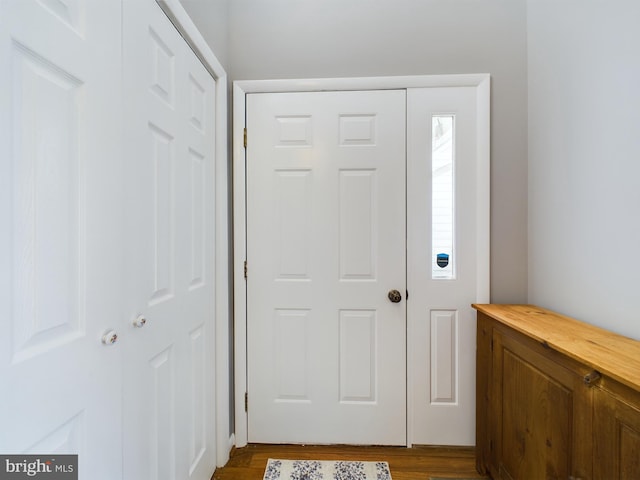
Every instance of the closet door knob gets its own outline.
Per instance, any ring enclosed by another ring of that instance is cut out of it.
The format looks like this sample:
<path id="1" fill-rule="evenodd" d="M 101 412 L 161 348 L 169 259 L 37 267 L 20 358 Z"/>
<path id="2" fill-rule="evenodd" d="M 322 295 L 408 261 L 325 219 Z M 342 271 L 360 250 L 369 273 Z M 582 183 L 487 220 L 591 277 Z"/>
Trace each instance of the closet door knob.
<path id="1" fill-rule="evenodd" d="M 116 343 L 118 339 L 118 334 L 113 330 L 108 330 L 102 337 L 102 343 L 107 346 L 112 345 Z"/>
<path id="2" fill-rule="evenodd" d="M 138 328 L 140 328 L 144 327 L 147 321 L 145 317 L 142 315 L 138 315 L 133 321 L 133 325 Z"/>

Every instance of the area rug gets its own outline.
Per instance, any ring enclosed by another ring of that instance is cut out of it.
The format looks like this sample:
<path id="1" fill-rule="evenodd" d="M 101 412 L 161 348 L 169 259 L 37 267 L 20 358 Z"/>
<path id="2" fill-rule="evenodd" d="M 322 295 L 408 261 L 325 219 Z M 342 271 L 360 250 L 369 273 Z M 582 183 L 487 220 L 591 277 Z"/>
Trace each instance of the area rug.
<path id="1" fill-rule="evenodd" d="M 342 461 L 291 460 L 269 459 L 266 468 L 263 480 L 391 480 L 388 462 Z"/>
<path id="2" fill-rule="evenodd" d="M 480 478 L 470 478 L 464 477 L 466 478 L 452 477 L 429 477 L 429 480 L 483 480 Z"/>

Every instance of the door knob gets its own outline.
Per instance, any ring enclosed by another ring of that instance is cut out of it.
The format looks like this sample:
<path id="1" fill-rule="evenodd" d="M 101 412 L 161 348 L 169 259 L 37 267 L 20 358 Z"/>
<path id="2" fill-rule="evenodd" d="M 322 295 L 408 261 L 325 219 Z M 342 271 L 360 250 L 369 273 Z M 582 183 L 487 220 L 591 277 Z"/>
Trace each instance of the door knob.
<path id="1" fill-rule="evenodd" d="M 118 337 L 117 333 L 113 330 L 108 330 L 102 337 L 102 343 L 105 345 L 112 345 L 116 343 L 118 339 Z"/>
<path id="2" fill-rule="evenodd" d="M 398 303 L 400 302 L 402 298 L 401 293 L 397 290 L 393 289 L 388 292 L 388 296 L 389 300 L 393 303 Z"/>
<path id="3" fill-rule="evenodd" d="M 144 327 L 147 321 L 145 317 L 142 315 L 138 315 L 133 321 L 133 325 L 138 328 L 140 328 Z"/>

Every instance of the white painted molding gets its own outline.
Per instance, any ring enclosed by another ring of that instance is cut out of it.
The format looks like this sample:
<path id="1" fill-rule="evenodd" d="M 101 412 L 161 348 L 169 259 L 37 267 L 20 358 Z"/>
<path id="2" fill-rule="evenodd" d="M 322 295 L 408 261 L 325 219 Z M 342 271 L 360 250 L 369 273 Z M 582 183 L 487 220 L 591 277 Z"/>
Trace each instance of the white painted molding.
<path id="1" fill-rule="evenodd" d="M 229 393 L 230 370 L 229 365 L 229 302 L 229 275 L 228 262 L 230 255 L 228 235 L 229 225 L 228 185 L 227 110 L 227 74 L 187 13 L 179 0 L 156 0 L 159 5 L 212 76 L 216 80 L 215 101 L 216 106 L 215 117 L 215 191 L 215 267 L 215 301 L 216 305 L 215 334 L 215 367 L 216 377 L 209 380 L 215 383 L 215 395 L 216 403 L 214 407 L 216 431 L 216 463 L 220 468 L 228 461 L 230 452 L 229 421 L 230 412 Z"/>
<path id="2" fill-rule="evenodd" d="M 231 452 L 235 446 L 235 434 L 232 433 L 229 437 L 227 443 L 226 447 L 227 449 L 226 453 L 227 457 L 229 457 Z"/>
<path id="3" fill-rule="evenodd" d="M 476 296 L 478 303 L 490 303 L 490 78 L 488 75 L 477 87 L 477 113 L 478 117 L 477 128 L 477 168 L 478 184 L 476 203 L 476 215 L 478 228 L 476 233 L 477 237 L 477 244 L 476 257 L 477 261 Z M 485 230 L 484 226 L 489 226 Z"/>
<path id="4" fill-rule="evenodd" d="M 477 87 L 489 78 L 489 74 L 456 74 L 454 75 L 405 76 L 375 77 L 365 77 L 318 79 L 268 80 L 234 81 L 235 85 L 244 93 L 266 93 L 289 92 L 320 91 L 376 90 L 391 89 L 423 88 L 428 87 L 460 87 L 464 86 Z"/>
<path id="5" fill-rule="evenodd" d="M 235 428 L 236 447 L 244 447 L 248 442 L 248 420 L 244 405 L 244 397 L 247 385 L 246 316 L 246 283 L 244 277 L 244 261 L 246 257 L 246 192 L 245 188 L 246 164 L 243 133 L 245 126 L 246 95 L 252 93 L 367 90 L 445 87 L 473 87 L 477 88 L 478 162 L 478 178 L 487 188 L 477 190 L 478 239 L 477 254 L 478 303 L 486 303 L 490 301 L 490 147 L 490 74 L 456 74 L 449 75 L 405 76 L 315 79 L 234 81 L 233 88 L 233 207 L 234 251 L 234 312 Z M 408 411 L 408 447 L 412 444 L 410 411 Z M 408 390 L 413 387 L 408 384 Z"/>
<path id="6" fill-rule="evenodd" d="M 248 429 L 247 415 L 245 411 L 244 397 L 247 390 L 247 354 L 246 341 L 247 337 L 246 322 L 246 282 L 244 276 L 244 262 L 246 258 L 246 190 L 245 186 L 246 172 L 244 143 L 245 111 L 245 91 L 234 81 L 233 95 L 233 212 L 234 250 L 233 270 L 234 286 L 234 365 L 235 377 L 234 381 L 235 415 L 235 431 L 236 447 L 246 446 L 248 439 Z"/>
<path id="7" fill-rule="evenodd" d="M 224 76 L 226 79 L 226 72 L 208 45 L 184 8 L 179 0 L 156 0 L 156 1 L 183 37 L 187 43 L 201 61 L 205 67 L 216 80 Z"/>

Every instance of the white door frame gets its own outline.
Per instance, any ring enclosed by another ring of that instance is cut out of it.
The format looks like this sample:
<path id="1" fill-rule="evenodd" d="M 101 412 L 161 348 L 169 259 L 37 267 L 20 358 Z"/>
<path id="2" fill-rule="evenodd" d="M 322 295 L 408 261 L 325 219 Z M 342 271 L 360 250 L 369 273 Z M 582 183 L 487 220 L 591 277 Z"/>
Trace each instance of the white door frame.
<path id="1" fill-rule="evenodd" d="M 215 263 L 214 267 L 215 277 L 215 366 L 216 378 L 209 381 L 215 382 L 215 394 L 216 404 L 208 410 L 215 412 L 216 436 L 216 454 L 217 466 L 222 467 L 227 462 L 234 440 L 229 434 L 229 414 L 230 410 L 229 393 L 230 374 L 229 369 L 229 275 L 228 262 L 230 255 L 228 236 L 229 227 L 228 223 L 227 112 L 227 74 L 187 13 L 179 0 L 155 0 L 159 5 L 216 82 L 215 97 L 215 174 L 216 178 L 215 189 Z"/>
<path id="2" fill-rule="evenodd" d="M 257 93 L 399 89 L 431 87 L 475 87 L 477 91 L 477 116 L 478 140 L 477 145 L 478 173 L 477 210 L 478 227 L 477 236 L 477 298 L 479 302 L 489 302 L 489 226 L 490 204 L 489 190 L 490 180 L 490 74 L 463 74 L 459 75 L 444 75 L 311 79 L 238 81 L 233 84 L 233 200 L 234 258 L 233 264 L 234 276 L 234 340 L 235 400 L 235 442 L 237 447 L 244 447 L 248 441 L 248 418 L 245 409 L 245 396 L 247 381 L 247 347 L 246 306 L 247 294 L 244 273 L 244 263 L 246 256 L 246 160 L 244 145 L 246 94 Z M 407 430 L 409 447 L 413 434 L 412 429 L 411 406 L 407 405 Z M 408 363 L 407 368 L 407 394 L 412 390 L 410 367 Z M 407 322 L 407 338 L 411 338 L 411 323 Z"/>

